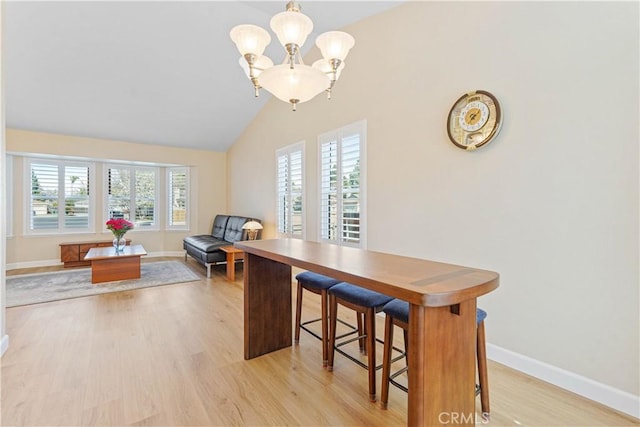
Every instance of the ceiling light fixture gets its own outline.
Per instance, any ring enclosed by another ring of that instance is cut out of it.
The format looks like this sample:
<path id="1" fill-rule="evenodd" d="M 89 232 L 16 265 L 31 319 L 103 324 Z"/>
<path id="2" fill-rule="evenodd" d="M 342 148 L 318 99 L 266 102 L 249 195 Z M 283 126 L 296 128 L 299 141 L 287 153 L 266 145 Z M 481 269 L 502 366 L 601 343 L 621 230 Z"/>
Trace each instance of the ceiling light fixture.
<path id="1" fill-rule="evenodd" d="M 282 64 L 274 66 L 272 61 L 263 52 L 272 39 L 268 32 L 259 26 L 247 24 L 235 26 L 229 33 L 241 54 L 240 65 L 255 87 L 255 97 L 259 97 L 259 89 L 264 88 L 282 101 L 290 103 L 295 112 L 298 103 L 309 101 L 323 91 L 327 91 L 330 100 L 331 92 L 345 65 L 344 60 L 356 41 L 351 35 L 340 31 L 330 31 L 317 36 L 316 43 L 324 58 L 315 62 L 311 66 L 305 65 L 299 50 L 313 29 L 313 24 L 310 18 L 300 12 L 300 5 L 295 1 L 290 1 L 286 7 L 286 12 L 279 13 L 272 17 L 269 25 L 286 51 L 285 59 Z"/>

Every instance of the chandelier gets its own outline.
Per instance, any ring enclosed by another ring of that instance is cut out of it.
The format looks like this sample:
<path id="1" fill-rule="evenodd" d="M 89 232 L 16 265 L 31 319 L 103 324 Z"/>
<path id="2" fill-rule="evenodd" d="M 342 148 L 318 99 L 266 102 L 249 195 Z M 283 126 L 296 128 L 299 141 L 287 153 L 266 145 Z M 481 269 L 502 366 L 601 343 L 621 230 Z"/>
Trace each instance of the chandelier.
<path id="1" fill-rule="evenodd" d="M 345 65 L 344 60 L 355 43 L 354 37 L 344 32 L 330 31 L 317 36 L 316 43 L 324 58 L 315 62 L 310 66 L 304 64 L 300 51 L 301 47 L 313 29 L 313 24 L 310 18 L 300 12 L 300 5 L 295 1 L 290 1 L 286 7 L 286 11 L 273 16 L 269 25 L 286 51 L 283 63 L 275 66 L 271 59 L 262 54 L 271 40 L 269 33 L 259 26 L 247 24 L 233 27 L 229 35 L 242 55 L 239 62 L 255 89 L 255 96 L 259 97 L 259 89 L 264 88 L 280 100 L 290 103 L 294 112 L 298 103 L 306 102 L 325 90 L 331 99 L 331 92 Z"/>

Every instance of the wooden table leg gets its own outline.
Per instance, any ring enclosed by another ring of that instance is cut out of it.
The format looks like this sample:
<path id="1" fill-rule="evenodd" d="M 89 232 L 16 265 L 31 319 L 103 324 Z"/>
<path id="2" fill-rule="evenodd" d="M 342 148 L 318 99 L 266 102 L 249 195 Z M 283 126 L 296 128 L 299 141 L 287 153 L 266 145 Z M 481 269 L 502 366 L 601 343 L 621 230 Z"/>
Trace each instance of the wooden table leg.
<path id="1" fill-rule="evenodd" d="M 227 280 L 231 281 L 235 281 L 235 253 L 233 252 L 227 252 L 226 257 L 227 264 L 226 267 L 226 272 Z"/>
<path id="2" fill-rule="evenodd" d="M 244 356 L 246 360 L 292 345 L 292 313 L 291 290 L 292 286 L 291 273 L 291 266 L 247 253 L 244 262 Z"/>
<path id="3" fill-rule="evenodd" d="M 408 358 L 409 367 L 408 426 L 464 425 L 469 426 L 475 425 L 475 362 L 476 300 L 472 299 L 453 306 L 437 307 L 424 307 L 410 304 Z"/>

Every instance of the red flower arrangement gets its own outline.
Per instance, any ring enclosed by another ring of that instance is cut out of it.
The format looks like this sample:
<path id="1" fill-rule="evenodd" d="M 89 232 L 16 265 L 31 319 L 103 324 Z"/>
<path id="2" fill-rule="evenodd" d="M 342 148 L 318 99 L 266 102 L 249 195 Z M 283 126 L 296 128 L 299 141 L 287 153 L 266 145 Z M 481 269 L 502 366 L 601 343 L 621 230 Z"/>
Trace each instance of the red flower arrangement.
<path id="1" fill-rule="evenodd" d="M 134 228 L 134 224 L 122 218 L 112 218 L 106 222 L 107 228 L 111 231 L 116 238 L 120 239 L 130 230 Z"/>

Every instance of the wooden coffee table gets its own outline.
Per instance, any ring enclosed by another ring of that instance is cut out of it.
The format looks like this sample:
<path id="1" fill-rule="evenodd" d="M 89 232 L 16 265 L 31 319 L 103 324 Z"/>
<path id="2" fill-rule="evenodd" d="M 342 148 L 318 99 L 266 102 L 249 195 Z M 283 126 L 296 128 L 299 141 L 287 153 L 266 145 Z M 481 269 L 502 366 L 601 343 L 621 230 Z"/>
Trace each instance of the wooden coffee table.
<path id="1" fill-rule="evenodd" d="M 240 260 L 244 259 L 244 251 L 236 248 L 233 246 L 224 246 L 219 249 L 226 253 L 226 263 L 227 261 L 226 270 L 227 280 L 231 281 L 235 281 L 235 264 L 236 260 Z"/>
<path id="2" fill-rule="evenodd" d="M 142 245 L 131 245 L 124 248 L 123 252 L 117 253 L 114 247 L 98 247 L 90 249 L 84 259 L 91 262 L 93 284 L 114 281 L 130 279 L 136 279 L 141 277 L 140 268 L 140 262 L 141 256 L 148 255 Z"/>

